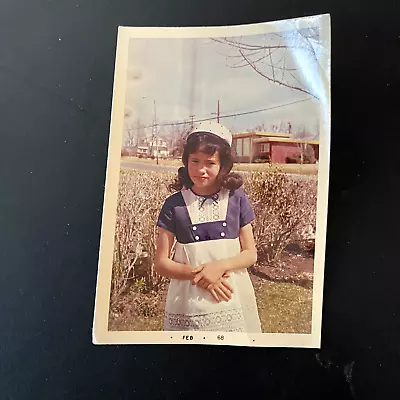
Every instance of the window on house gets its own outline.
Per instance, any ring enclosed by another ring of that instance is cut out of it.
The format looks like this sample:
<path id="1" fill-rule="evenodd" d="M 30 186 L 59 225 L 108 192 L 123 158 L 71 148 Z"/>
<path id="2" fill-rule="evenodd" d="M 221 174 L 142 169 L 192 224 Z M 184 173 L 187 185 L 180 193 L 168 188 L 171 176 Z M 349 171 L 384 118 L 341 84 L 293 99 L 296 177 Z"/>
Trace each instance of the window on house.
<path id="1" fill-rule="evenodd" d="M 242 138 L 238 138 L 237 140 L 236 147 L 236 152 L 238 156 L 242 156 L 243 154 L 243 140 Z"/>
<path id="2" fill-rule="evenodd" d="M 270 152 L 270 143 L 261 143 L 259 146 L 259 151 L 262 152 Z"/>
<path id="3" fill-rule="evenodd" d="M 250 138 L 244 138 L 243 141 L 243 156 L 249 156 L 250 154 Z"/>

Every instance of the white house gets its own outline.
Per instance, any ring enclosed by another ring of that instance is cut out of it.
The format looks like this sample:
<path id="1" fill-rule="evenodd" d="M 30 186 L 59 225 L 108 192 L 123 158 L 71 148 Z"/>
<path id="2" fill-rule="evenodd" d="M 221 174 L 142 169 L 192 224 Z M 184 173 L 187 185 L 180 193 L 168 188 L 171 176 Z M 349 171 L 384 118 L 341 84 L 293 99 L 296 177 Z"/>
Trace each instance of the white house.
<path id="1" fill-rule="evenodd" d="M 151 139 L 151 138 L 147 140 L 149 151 L 150 156 L 152 156 L 157 157 L 157 147 L 158 149 L 158 157 L 163 157 L 167 157 L 169 153 L 168 148 L 167 142 L 159 137 L 157 141 L 155 140 L 157 139 Z"/>

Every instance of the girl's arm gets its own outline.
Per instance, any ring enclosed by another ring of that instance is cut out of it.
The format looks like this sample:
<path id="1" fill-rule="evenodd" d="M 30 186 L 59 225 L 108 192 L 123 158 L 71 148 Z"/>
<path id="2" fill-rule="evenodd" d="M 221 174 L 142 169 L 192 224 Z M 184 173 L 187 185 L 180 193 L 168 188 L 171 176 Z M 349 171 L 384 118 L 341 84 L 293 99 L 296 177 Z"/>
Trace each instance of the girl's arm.
<path id="1" fill-rule="evenodd" d="M 240 228 L 239 238 L 241 246 L 241 251 L 238 255 L 224 259 L 210 262 L 211 263 L 204 264 L 199 268 L 193 271 L 196 275 L 193 280 L 193 284 L 199 284 L 199 286 L 204 287 L 211 283 L 215 283 L 223 274 L 227 272 L 250 267 L 257 261 L 257 253 L 251 224 L 250 223 Z"/>
<path id="2" fill-rule="evenodd" d="M 253 234 L 252 225 L 249 223 L 240 229 L 239 238 L 240 239 L 241 251 L 238 255 L 220 261 L 225 272 L 229 271 L 233 271 L 239 269 L 247 268 L 253 265 L 257 262 L 257 252 L 256 248 Z"/>
<path id="3" fill-rule="evenodd" d="M 171 251 L 174 241 L 174 234 L 169 231 L 165 229 L 160 227 L 159 235 L 158 236 L 156 253 L 155 258 L 155 268 L 156 272 L 162 276 L 174 279 L 185 280 L 191 280 L 195 275 L 192 270 L 193 268 L 191 265 L 187 264 L 178 263 L 170 259 Z"/>

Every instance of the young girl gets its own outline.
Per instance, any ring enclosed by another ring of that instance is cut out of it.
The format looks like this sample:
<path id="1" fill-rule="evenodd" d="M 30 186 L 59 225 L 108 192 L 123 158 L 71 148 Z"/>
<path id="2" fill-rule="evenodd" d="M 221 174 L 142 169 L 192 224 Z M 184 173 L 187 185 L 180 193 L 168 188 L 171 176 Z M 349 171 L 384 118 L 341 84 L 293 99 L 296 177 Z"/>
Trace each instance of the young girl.
<path id="1" fill-rule="evenodd" d="M 160 228 L 155 259 L 155 268 L 158 273 L 170 279 L 165 309 L 164 329 L 170 331 L 183 331 L 188 330 L 260 333 L 261 331 L 254 291 L 247 269 L 256 262 L 257 256 L 251 223 L 255 216 L 248 199 L 241 188 L 243 181 L 239 175 L 230 172 L 233 165 L 231 151 L 232 135 L 226 128 L 214 122 L 200 123 L 188 136 L 182 158 L 184 166 L 178 170 L 178 179 L 170 186 L 178 192 L 167 198 L 161 210 L 157 224 Z M 173 259 L 170 258 L 175 238 L 176 242 Z"/>

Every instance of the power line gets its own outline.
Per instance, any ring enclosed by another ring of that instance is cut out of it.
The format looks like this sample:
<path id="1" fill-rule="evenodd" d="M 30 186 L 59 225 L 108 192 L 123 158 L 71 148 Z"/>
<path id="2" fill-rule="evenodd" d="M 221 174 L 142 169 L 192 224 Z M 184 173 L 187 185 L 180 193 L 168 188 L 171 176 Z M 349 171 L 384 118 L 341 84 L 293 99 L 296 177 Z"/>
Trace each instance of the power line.
<path id="1" fill-rule="evenodd" d="M 237 113 L 222 115 L 219 116 L 219 119 L 229 118 L 232 117 L 252 114 L 275 109 L 295 104 L 311 100 L 312 98 L 313 97 L 308 97 L 310 98 L 295 101 L 281 105 L 271 107 L 267 108 L 249 111 L 245 112 Z M 157 124 L 159 125 L 156 125 L 160 127 L 164 126 L 168 126 L 183 125 L 188 124 L 188 123 L 187 119 L 186 121 L 182 121 L 174 123 Z M 218 120 L 218 116 L 215 117 L 203 118 L 202 119 L 192 120 L 191 123 L 196 123 L 206 121 L 214 120 Z M 153 125 L 149 125 L 144 128 L 148 128 L 153 127 Z"/>

